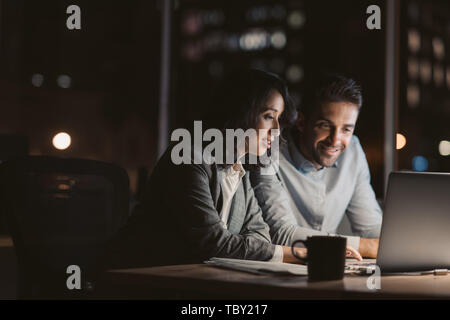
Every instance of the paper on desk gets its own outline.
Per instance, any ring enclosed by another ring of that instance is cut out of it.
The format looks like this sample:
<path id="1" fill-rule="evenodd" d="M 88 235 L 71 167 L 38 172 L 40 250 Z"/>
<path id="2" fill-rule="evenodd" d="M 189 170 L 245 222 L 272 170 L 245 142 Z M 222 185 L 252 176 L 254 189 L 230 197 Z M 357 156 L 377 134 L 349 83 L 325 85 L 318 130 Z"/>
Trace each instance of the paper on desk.
<path id="1" fill-rule="evenodd" d="M 212 265 L 247 272 L 259 274 L 265 274 L 269 273 L 287 275 L 292 275 L 303 276 L 308 274 L 307 270 L 307 266 L 303 265 L 296 264 L 282 263 L 262 261 L 246 260 L 225 258 L 220 258 L 214 257 L 209 260 L 203 262 L 210 265 Z"/>

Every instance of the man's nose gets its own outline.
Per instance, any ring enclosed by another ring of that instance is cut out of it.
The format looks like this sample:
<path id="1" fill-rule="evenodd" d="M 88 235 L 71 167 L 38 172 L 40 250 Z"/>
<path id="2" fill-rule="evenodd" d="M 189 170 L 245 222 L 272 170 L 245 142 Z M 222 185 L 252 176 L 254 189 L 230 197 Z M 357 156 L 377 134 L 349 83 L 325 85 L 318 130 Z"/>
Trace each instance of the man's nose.
<path id="1" fill-rule="evenodd" d="M 339 132 L 339 131 L 335 129 L 330 131 L 330 136 L 329 134 L 328 139 L 331 145 L 335 146 L 339 144 L 340 137 Z"/>

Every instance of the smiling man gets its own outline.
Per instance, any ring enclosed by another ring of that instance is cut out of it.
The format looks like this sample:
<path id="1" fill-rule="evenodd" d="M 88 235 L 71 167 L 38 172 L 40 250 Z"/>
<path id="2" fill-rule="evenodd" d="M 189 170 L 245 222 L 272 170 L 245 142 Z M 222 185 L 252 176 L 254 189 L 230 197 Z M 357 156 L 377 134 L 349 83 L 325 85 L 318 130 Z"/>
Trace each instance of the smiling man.
<path id="1" fill-rule="evenodd" d="M 335 234 L 343 216 L 347 215 L 355 236 L 347 236 L 348 245 L 358 249 L 362 256 L 372 258 L 376 257 L 378 246 L 378 239 L 381 227 L 382 213 L 370 183 L 370 172 L 364 152 L 357 137 L 353 134 L 362 104 L 362 96 L 360 87 L 354 80 L 338 75 L 323 75 L 311 84 L 305 92 L 302 106 L 295 124 L 286 136 L 286 142 L 280 149 L 279 170 L 271 174 L 252 174 L 252 183 L 265 220 L 269 225 L 273 243 L 288 245 L 298 239 L 303 239 L 310 235 Z"/>

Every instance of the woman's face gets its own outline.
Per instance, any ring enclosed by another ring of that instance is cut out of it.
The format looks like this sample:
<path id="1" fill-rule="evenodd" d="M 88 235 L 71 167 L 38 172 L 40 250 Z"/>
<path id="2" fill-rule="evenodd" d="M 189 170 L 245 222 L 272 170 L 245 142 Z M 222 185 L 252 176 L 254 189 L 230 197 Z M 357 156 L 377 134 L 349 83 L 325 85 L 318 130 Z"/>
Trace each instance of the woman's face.
<path id="1" fill-rule="evenodd" d="M 269 95 L 262 112 L 258 116 L 256 128 L 256 137 L 249 138 L 249 145 L 253 147 L 248 148 L 247 152 L 251 152 L 256 149 L 256 155 L 261 156 L 271 147 L 271 143 L 275 137 L 279 135 L 280 128 L 279 123 L 279 118 L 284 110 L 284 100 L 282 96 L 275 88 Z M 254 147 L 256 143 L 256 148 Z"/>

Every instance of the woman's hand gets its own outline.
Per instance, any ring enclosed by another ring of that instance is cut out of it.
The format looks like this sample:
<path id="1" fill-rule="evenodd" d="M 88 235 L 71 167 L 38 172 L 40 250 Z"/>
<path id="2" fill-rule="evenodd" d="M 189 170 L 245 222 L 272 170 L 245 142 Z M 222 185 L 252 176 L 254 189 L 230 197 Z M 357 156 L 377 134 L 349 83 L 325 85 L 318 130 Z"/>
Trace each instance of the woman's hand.
<path id="1" fill-rule="evenodd" d="M 283 250 L 283 262 L 286 263 L 292 263 L 303 264 L 303 262 L 298 259 L 292 254 L 292 250 L 290 246 L 282 246 Z M 305 248 L 301 248 L 295 247 L 294 249 L 297 255 L 302 258 L 306 258 L 307 254 L 307 249 Z"/>
<path id="2" fill-rule="evenodd" d="M 285 246 L 283 246 L 283 262 L 288 263 L 295 263 L 302 264 L 305 262 L 303 262 L 298 259 L 292 254 L 291 247 Z M 362 261 L 363 260 L 361 256 L 358 251 L 353 248 L 349 246 L 347 246 L 346 251 L 346 257 L 350 257 L 352 256 L 358 260 L 358 261 Z M 307 256 L 307 249 L 305 248 L 300 248 L 296 247 L 294 249 L 297 255 L 301 257 L 302 258 L 306 258 Z"/>

